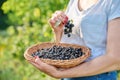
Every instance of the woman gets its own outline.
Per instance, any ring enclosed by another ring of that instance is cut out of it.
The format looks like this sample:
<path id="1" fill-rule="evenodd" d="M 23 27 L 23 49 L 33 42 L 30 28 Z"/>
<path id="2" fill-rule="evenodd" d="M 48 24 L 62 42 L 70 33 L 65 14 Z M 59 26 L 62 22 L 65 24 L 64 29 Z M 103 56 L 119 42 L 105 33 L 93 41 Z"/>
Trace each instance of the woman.
<path id="1" fill-rule="evenodd" d="M 120 28 L 120 0 L 70 0 L 66 13 L 60 11 L 56 11 L 55 13 L 50 20 L 50 23 L 55 33 L 57 42 L 64 42 L 68 43 L 84 45 L 90 48 L 91 48 L 91 57 L 84 63 L 73 68 L 67 69 L 62 70 L 47 64 L 40 61 L 38 57 L 36 58 L 35 62 L 29 62 L 32 64 L 36 67 L 41 71 L 53 77 L 57 78 L 61 78 L 64 80 L 117 80 L 117 76 L 116 71 L 120 69 L 120 44 L 120 34 L 119 36 Z M 64 35 L 63 30 L 64 25 L 67 18 L 66 17 L 67 15 L 69 19 L 72 19 L 75 26 L 71 35 L 69 38 Z M 62 23 L 57 27 L 56 28 L 55 24 L 59 19 Z"/>

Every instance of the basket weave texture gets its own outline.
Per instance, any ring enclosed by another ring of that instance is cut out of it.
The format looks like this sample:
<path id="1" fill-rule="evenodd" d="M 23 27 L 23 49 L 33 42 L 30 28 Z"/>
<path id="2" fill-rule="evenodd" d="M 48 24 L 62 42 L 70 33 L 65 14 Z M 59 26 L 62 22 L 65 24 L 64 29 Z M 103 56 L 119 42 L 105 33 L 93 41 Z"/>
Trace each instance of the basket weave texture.
<path id="1" fill-rule="evenodd" d="M 30 55 L 38 50 L 38 49 L 49 48 L 53 47 L 55 45 L 65 47 L 82 48 L 80 49 L 82 49 L 82 53 L 83 51 L 85 54 L 78 58 L 66 60 L 58 60 L 46 59 L 40 58 L 40 60 L 48 64 L 61 68 L 70 68 L 78 65 L 86 60 L 90 55 L 90 49 L 86 47 L 74 44 L 60 43 L 54 43 L 46 42 L 44 43 L 40 43 L 32 46 L 27 49 L 24 54 L 25 59 L 31 61 L 35 61 L 35 58 Z"/>

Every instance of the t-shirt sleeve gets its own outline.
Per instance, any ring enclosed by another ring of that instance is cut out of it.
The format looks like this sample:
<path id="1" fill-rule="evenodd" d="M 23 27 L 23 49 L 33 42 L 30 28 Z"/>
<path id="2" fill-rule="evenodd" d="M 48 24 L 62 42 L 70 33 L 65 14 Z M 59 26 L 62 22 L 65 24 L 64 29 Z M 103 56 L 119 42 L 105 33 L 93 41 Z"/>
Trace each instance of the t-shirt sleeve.
<path id="1" fill-rule="evenodd" d="M 108 20 L 110 20 L 120 17 L 120 0 L 112 0 L 111 4 L 110 5 L 109 13 Z"/>

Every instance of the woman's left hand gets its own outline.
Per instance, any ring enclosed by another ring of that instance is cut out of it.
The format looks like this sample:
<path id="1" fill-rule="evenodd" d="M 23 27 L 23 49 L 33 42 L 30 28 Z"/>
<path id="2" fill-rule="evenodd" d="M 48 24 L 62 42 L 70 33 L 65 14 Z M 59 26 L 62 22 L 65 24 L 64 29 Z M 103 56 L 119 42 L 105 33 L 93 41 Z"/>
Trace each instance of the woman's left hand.
<path id="1" fill-rule="evenodd" d="M 30 63 L 38 69 L 46 74 L 47 74 L 55 78 L 61 78 L 59 77 L 60 73 L 61 70 L 53 66 L 47 64 L 43 62 L 38 58 L 40 57 L 36 57 L 36 58 L 35 62 L 31 61 L 28 62 Z"/>

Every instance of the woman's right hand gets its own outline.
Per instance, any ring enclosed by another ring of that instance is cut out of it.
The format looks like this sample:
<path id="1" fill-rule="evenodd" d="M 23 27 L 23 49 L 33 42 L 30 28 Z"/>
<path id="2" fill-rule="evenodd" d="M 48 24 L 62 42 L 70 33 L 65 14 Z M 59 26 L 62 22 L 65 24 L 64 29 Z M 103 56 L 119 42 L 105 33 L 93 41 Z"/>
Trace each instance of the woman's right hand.
<path id="1" fill-rule="evenodd" d="M 49 22 L 52 28 L 55 33 L 59 33 L 60 31 L 60 34 L 63 30 L 63 26 L 67 23 L 68 19 L 68 18 L 63 11 L 56 11 L 52 16 L 52 18 L 50 18 Z M 59 25 L 59 23 L 60 23 L 60 24 Z"/>

